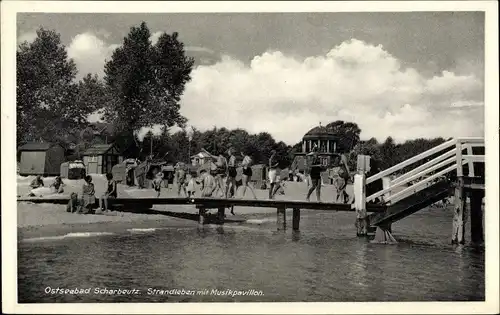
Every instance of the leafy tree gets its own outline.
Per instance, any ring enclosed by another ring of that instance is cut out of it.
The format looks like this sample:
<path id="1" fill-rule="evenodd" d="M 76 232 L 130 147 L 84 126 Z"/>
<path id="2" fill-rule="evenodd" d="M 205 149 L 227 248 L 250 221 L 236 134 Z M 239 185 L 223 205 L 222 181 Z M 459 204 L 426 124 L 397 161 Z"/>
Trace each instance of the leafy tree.
<path id="1" fill-rule="evenodd" d="M 103 81 L 100 80 L 95 74 L 93 75 L 89 73 L 78 82 L 77 88 L 78 92 L 76 98 L 76 109 L 80 111 L 74 113 L 80 124 L 85 124 L 87 121 L 88 114 L 97 111 L 102 110 L 110 99 L 107 89 Z"/>
<path id="2" fill-rule="evenodd" d="M 124 40 L 123 45 L 114 51 L 111 58 L 105 65 L 105 82 L 109 88 L 112 101 L 108 102 L 105 111 L 105 120 L 114 122 L 119 130 L 131 133 L 137 132 L 142 127 L 151 127 L 156 124 L 161 124 L 168 128 L 176 124 L 182 127 L 185 125 L 186 120 L 179 112 L 180 107 L 179 102 L 185 85 L 190 79 L 190 73 L 192 69 L 193 60 L 185 55 L 183 43 L 179 42 L 177 32 L 170 35 L 165 33 L 161 35 L 156 45 L 152 46 L 150 39 L 151 33 L 144 21 L 139 26 L 131 28 L 129 34 Z"/>
<path id="3" fill-rule="evenodd" d="M 356 145 L 360 140 L 360 136 L 361 130 L 356 123 L 350 122 L 346 122 L 339 120 L 326 124 L 326 127 L 341 137 L 338 144 L 341 149 L 347 152 L 351 151 Z"/>
<path id="4" fill-rule="evenodd" d="M 25 42 L 20 45 L 16 53 L 17 73 L 17 105 L 17 138 L 18 142 L 33 140 L 58 141 L 64 141 L 69 134 L 74 134 L 76 128 L 80 128 L 84 122 L 83 118 L 90 113 L 89 108 L 75 102 L 78 89 L 74 81 L 77 72 L 75 64 L 72 60 L 68 58 L 65 46 L 61 44 L 60 35 L 54 31 L 41 28 L 37 31 L 37 38 L 31 43 Z"/>

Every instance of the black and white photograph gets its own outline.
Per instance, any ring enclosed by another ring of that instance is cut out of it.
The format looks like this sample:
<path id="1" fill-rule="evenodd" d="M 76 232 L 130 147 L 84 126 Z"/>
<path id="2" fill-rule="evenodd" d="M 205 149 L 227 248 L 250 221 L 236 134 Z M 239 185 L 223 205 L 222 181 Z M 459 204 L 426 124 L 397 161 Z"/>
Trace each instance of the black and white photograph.
<path id="1" fill-rule="evenodd" d="M 4 312 L 13 313 L 159 313 L 392 313 L 394 307 L 382 302 L 397 302 L 397 313 L 499 313 L 498 292 L 498 3 L 491 1 L 435 2 L 270 2 L 269 7 L 263 2 L 96 2 L 7 1 L 2 3 L 2 258 Z M 356 302 L 348 308 L 340 302 Z"/>

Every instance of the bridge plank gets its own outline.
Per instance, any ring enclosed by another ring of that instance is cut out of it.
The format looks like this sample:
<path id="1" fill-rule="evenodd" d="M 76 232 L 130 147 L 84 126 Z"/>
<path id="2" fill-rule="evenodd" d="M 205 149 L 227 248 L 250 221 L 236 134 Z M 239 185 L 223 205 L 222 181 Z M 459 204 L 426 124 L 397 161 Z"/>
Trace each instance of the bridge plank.
<path id="1" fill-rule="evenodd" d="M 236 206 L 247 207 L 255 207 L 274 208 L 283 207 L 287 209 L 293 209 L 293 208 L 314 210 L 335 211 L 354 211 L 350 204 L 329 203 L 321 202 L 311 202 L 292 200 L 276 200 L 266 199 L 262 200 L 248 199 L 241 199 L 203 198 L 193 198 L 189 199 L 184 197 L 166 198 L 160 198 L 153 197 L 149 198 L 123 198 L 109 199 L 110 204 L 121 204 L 129 206 L 148 204 L 159 205 L 202 205 L 205 209 Z M 67 204 L 70 198 L 41 198 L 29 197 L 27 198 L 18 198 L 18 202 L 48 203 L 59 204 Z M 384 212 L 387 206 L 383 205 L 367 204 L 367 212 Z"/>

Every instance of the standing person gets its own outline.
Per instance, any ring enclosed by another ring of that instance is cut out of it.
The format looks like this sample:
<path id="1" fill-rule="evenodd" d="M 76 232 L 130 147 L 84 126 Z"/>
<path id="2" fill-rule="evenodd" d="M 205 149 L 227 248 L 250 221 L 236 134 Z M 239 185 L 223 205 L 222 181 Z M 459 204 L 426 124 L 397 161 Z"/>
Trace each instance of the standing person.
<path id="1" fill-rule="evenodd" d="M 249 188 L 255 200 L 256 199 L 257 199 L 253 188 L 250 184 L 250 181 L 253 174 L 252 175 L 252 170 L 251 166 L 252 160 L 249 155 L 245 154 L 245 152 L 241 152 L 241 156 L 243 157 L 243 160 L 241 164 L 242 168 L 242 182 L 243 188 L 242 197 L 244 197 L 245 196 L 247 187 Z"/>
<path id="2" fill-rule="evenodd" d="M 333 181 L 333 184 L 335 188 L 336 194 L 336 198 L 335 202 L 340 203 L 348 203 L 349 199 L 349 195 L 345 192 L 349 176 L 349 172 L 347 164 L 343 156 L 338 156 L 335 158 L 335 162 L 330 172 L 330 177 Z"/>
<path id="3" fill-rule="evenodd" d="M 157 198 L 159 198 L 161 193 L 161 185 L 163 181 L 163 177 L 164 177 L 162 172 L 158 172 L 155 176 L 154 181 L 153 179 L 152 184 L 154 189 L 157 193 Z"/>
<path id="4" fill-rule="evenodd" d="M 79 212 L 83 212 L 85 214 L 89 213 L 93 207 L 95 203 L 95 188 L 93 183 L 92 182 L 92 177 L 89 175 L 87 175 L 84 180 L 84 183 L 82 189 L 82 207 Z"/>
<path id="5" fill-rule="evenodd" d="M 202 181 L 201 180 L 202 185 L 202 189 L 201 196 L 204 197 L 212 197 L 213 194 L 217 188 L 216 180 L 215 179 L 213 175 L 217 172 L 213 171 L 208 172 L 202 169 L 201 173 Z"/>
<path id="6" fill-rule="evenodd" d="M 99 204 L 101 211 L 106 212 L 108 211 L 108 199 L 112 199 L 117 198 L 117 184 L 115 180 L 113 180 L 113 176 L 110 172 L 106 174 L 107 182 L 107 188 L 105 194 L 101 196 L 99 200 Z"/>
<path id="7" fill-rule="evenodd" d="M 273 199 L 279 187 L 277 177 L 277 168 L 279 164 L 276 157 L 276 151 L 272 150 L 270 155 L 268 167 L 269 167 L 268 176 L 270 184 L 269 195 L 269 199 Z"/>
<path id="8" fill-rule="evenodd" d="M 227 172 L 227 160 L 221 152 L 217 158 L 215 163 L 216 167 L 215 178 L 217 187 L 217 191 L 220 191 L 220 195 L 221 197 L 225 195 L 225 189 L 224 178 Z"/>
<path id="9" fill-rule="evenodd" d="M 177 165 L 176 174 L 178 189 L 177 193 L 179 197 L 181 194 L 181 190 L 183 191 L 185 196 L 187 196 L 186 187 L 185 189 L 186 172 L 183 167 L 183 166 L 179 164 Z"/>
<path id="10" fill-rule="evenodd" d="M 306 199 L 306 201 L 310 201 L 310 196 L 315 189 L 316 191 L 317 201 L 321 203 L 321 174 L 322 166 L 321 166 L 318 154 L 318 148 L 316 147 L 315 146 L 310 154 L 311 156 L 311 167 L 310 172 L 311 182 L 311 186 L 308 191 Z"/>
<path id="11" fill-rule="evenodd" d="M 195 178 L 190 174 L 188 174 L 187 177 L 187 184 L 186 189 L 188 198 L 194 197 L 195 193 Z"/>
<path id="12" fill-rule="evenodd" d="M 227 164 L 227 173 L 226 188 L 225 195 L 227 199 L 230 192 L 231 194 L 230 198 L 234 196 L 237 188 L 236 187 L 236 178 L 237 174 L 236 167 L 236 158 L 234 155 L 234 151 L 231 147 L 228 151 L 229 158 Z"/>

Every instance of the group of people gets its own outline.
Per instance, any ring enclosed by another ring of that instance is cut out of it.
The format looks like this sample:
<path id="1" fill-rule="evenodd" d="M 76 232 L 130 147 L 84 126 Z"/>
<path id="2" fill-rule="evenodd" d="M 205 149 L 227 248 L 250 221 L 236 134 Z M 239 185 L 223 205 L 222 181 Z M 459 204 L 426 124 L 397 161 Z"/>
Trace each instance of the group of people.
<path id="1" fill-rule="evenodd" d="M 336 191 L 336 198 L 335 202 L 340 203 L 348 203 L 349 199 L 349 196 L 346 191 L 347 183 L 350 176 L 348 166 L 344 156 L 337 156 L 332 163 L 333 166 L 329 168 L 329 172 L 328 176 L 333 182 Z M 310 159 L 310 163 L 306 177 L 306 178 L 310 178 L 310 185 L 305 199 L 310 202 L 310 197 L 313 192 L 316 191 L 316 197 L 318 202 L 321 202 L 321 192 L 322 182 L 321 173 L 326 170 L 327 167 L 321 163 L 319 156 L 318 148 L 314 147 L 309 155 Z"/>
<path id="2" fill-rule="evenodd" d="M 82 197 L 79 201 L 76 193 L 72 193 L 70 197 L 70 201 L 68 205 L 67 211 L 86 214 L 92 212 L 95 206 L 96 201 L 95 192 L 95 188 L 91 175 L 85 176 L 84 181 L 82 188 Z M 106 186 L 106 190 L 104 194 L 100 196 L 99 201 L 99 207 L 96 213 L 105 213 L 110 211 L 109 206 L 108 200 L 111 199 L 117 198 L 117 184 L 113 177 L 111 173 L 106 174 L 107 181 Z"/>
<path id="3" fill-rule="evenodd" d="M 31 196 L 41 195 L 48 194 L 60 194 L 64 192 L 64 188 L 63 188 L 65 185 L 62 180 L 60 176 L 56 176 L 54 180 L 50 186 L 49 187 L 45 187 L 44 181 L 41 175 L 37 175 L 30 184 L 30 186 L 32 189 L 29 194 Z"/>

